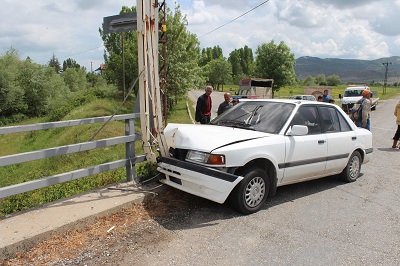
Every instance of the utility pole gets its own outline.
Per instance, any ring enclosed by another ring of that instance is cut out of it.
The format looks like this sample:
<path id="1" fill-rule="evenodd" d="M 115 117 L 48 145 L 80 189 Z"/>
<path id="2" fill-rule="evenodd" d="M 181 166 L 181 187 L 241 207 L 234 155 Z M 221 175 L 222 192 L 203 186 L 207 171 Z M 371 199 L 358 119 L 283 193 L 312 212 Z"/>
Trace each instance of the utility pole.
<path id="1" fill-rule="evenodd" d="M 388 65 L 393 63 L 389 62 L 385 62 L 387 63 L 382 63 L 385 67 L 385 74 L 384 83 L 383 90 L 383 94 L 386 94 L 387 81 L 388 69 Z"/>
<path id="2" fill-rule="evenodd" d="M 124 100 L 126 95 L 125 89 L 126 91 L 125 86 L 126 88 L 125 81 L 125 60 L 124 55 L 125 57 L 124 52 L 124 33 L 123 31 L 121 35 L 122 49 L 122 80 L 123 94 L 123 98 Z"/>

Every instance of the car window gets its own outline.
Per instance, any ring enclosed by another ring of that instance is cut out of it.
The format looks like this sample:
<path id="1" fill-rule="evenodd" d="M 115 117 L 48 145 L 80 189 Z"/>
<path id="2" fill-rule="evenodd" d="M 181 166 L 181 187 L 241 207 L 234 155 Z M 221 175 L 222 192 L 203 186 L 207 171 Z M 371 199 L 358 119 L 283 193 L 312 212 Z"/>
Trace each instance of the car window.
<path id="1" fill-rule="evenodd" d="M 341 131 L 343 132 L 347 131 L 351 131 L 352 130 L 349 124 L 346 120 L 341 113 L 337 112 L 340 124 Z"/>
<path id="2" fill-rule="evenodd" d="M 319 110 L 320 110 L 323 132 L 328 132 L 326 133 L 333 132 L 341 132 L 339 120 L 338 118 L 336 109 L 331 107 L 320 107 Z"/>
<path id="3" fill-rule="evenodd" d="M 337 132 L 349 131 L 352 129 L 344 118 L 335 108 L 331 107 L 327 107 L 323 106 L 325 107 L 319 107 L 319 109 L 321 116 L 321 120 L 323 131 L 328 133 Z"/>
<path id="4" fill-rule="evenodd" d="M 296 113 L 296 114 L 293 119 L 291 125 L 304 125 L 308 127 L 308 133 L 309 135 L 316 134 L 320 134 L 321 132 L 321 126 L 319 122 L 319 115 L 315 106 L 301 106 Z"/>
<path id="5" fill-rule="evenodd" d="M 259 131 L 267 133 L 278 134 L 294 110 L 295 105 L 290 103 L 256 101 L 250 101 L 242 102 L 222 114 L 210 122 L 211 125 L 227 126 Z"/>

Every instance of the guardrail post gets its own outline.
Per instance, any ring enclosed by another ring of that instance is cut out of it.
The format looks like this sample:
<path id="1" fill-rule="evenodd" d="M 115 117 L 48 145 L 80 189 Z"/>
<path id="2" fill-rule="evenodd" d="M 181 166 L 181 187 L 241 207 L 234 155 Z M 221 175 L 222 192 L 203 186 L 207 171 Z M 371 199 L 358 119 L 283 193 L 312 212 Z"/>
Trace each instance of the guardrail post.
<path id="1" fill-rule="evenodd" d="M 125 144 L 126 152 L 126 157 L 129 162 L 126 166 L 126 172 L 127 182 L 132 181 L 134 177 L 136 177 L 135 165 L 133 164 L 132 160 L 135 156 L 135 143 L 133 142 L 128 142 Z M 134 119 L 126 119 L 125 122 L 125 135 L 131 135 L 135 134 L 134 123 Z"/>

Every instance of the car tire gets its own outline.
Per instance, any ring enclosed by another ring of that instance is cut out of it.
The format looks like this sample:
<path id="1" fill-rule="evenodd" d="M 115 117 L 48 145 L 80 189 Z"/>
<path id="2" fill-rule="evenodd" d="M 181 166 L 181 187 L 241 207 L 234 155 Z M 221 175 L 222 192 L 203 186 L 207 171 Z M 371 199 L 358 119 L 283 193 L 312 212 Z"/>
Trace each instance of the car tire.
<path id="1" fill-rule="evenodd" d="M 360 153 L 358 151 L 354 151 L 350 157 L 350 158 L 346 166 L 340 175 L 341 179 L 347 182 L 352 182 L 356 181 L 360 174 L 360 171 L 362 162 Z"/>
<path id="2" fill-rule="evenodd" d="M 264 204 L 268 196 L 269 190 L 270 189 L 269 178 L 266 172 L 259 168 L 250 168 L 240 173 L 240 175 L 244 177 L 242 181 L 236 186 L 231 195 L 230 200 L 234 208 L 239 212 L 245 214 L 249 214 L 257 212 Z"/>

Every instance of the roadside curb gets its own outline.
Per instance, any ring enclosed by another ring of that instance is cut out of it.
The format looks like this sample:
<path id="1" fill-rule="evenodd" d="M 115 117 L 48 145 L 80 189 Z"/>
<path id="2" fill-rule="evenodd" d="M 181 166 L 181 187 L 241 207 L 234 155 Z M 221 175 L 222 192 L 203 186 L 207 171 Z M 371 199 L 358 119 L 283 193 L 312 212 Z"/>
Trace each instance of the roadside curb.
<path id="1" fill-rule="evenodd" d="M 10 258 L 21 252 L 25 252 L 37 245 L 39 243 L 55 234 L 61 234 L 71 229 L 81 228 L 89 224 L 94 221 L 99 217 L 111 214 L 116 212 L 135 203 L 140 203 L 152 199 L 165 188 L 159 183 L 155 183 L 138 188 L 131 182 L 126 182 L 98 189 L 37 207 L 29 210 L 14 214 L 9 217 L 0 219 L 0 262 Z"/>

